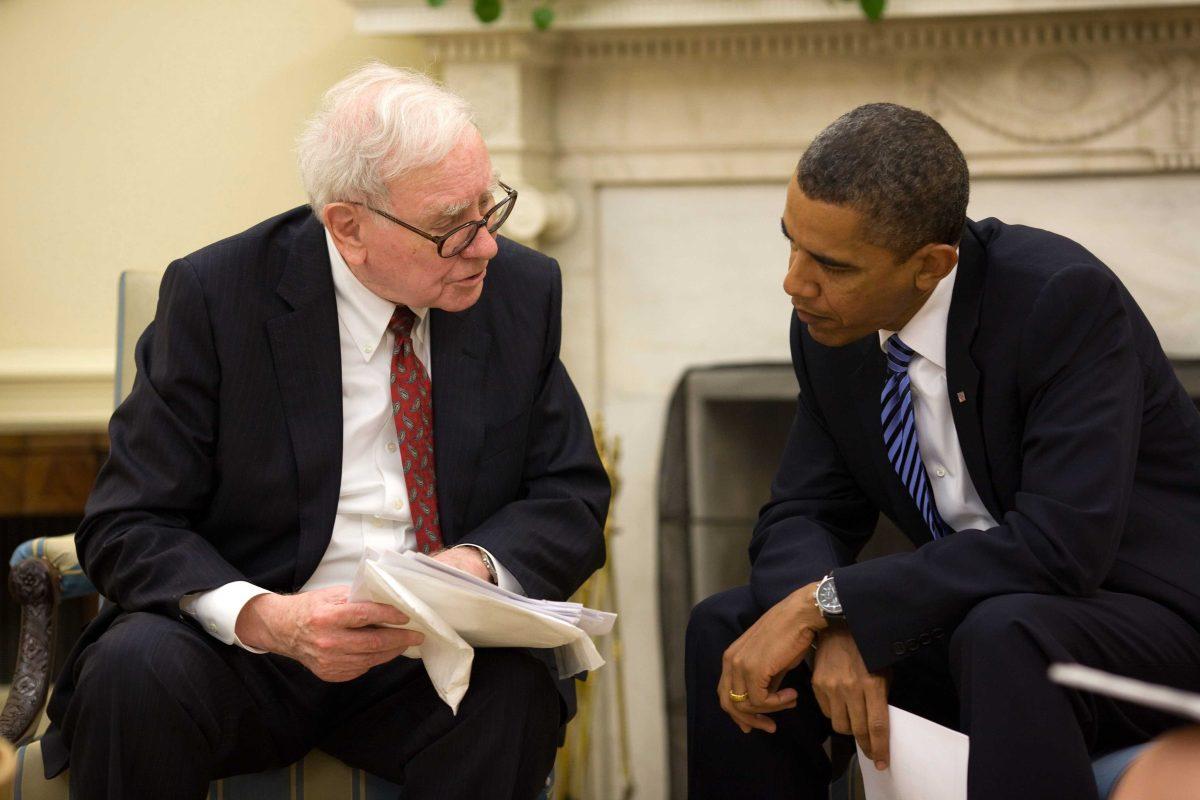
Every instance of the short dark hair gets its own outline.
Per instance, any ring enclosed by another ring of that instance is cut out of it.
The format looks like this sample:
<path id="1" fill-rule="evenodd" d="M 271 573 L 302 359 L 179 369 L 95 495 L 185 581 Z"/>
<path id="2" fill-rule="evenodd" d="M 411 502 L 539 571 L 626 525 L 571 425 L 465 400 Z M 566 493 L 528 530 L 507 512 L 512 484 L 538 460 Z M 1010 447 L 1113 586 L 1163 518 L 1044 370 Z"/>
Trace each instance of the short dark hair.
<path id="1" fill-rule="evenodd" d="M 818 134 L 801 158 L 795 174 L 800 188 L 809 199 L 852 208 L 864 216 L 863 234 L 870 243 L 887 248 L 903 260 L 927 243 L 958 244 L 964 224 L 969 196 L 969 174 L 965 158 L 953 139 L 937 121 L 920 111 L 889 103 L 870 103 L 844 114 Z"/>

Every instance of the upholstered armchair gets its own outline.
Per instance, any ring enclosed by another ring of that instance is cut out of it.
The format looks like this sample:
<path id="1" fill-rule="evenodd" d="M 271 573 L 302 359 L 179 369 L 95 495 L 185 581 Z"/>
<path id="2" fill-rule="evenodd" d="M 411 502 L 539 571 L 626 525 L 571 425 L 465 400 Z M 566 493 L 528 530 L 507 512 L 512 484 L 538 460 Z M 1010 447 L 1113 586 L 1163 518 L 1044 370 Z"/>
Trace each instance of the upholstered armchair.
<path id="1" fill-rule="evenodd" d="M 0 716 L 0 735 L 19 747 L 13 800 L 70 800 L 67 773 L 45 781 L 40 743 L 36 738 L 52 681 L 54 631 L 58 606 L 65 599 L 88 596 L 97 592 L 79 566 L 73 534 L 35 538 L 18 546 L 10 559 L 9 590 L 21 609 L 17 660 L 11 690 Z M 227 778 L 213 783 L 209 797 L 227 800 L 390 800 L 402 796 L 402 787 L 345 764 L 316 749 L 299 762 L 279 770 Z M 119 404 L 129 392 L 134 377 L 133 346 L 154 315 L 159 279 L 154 273 L 126 272 L 120 278 L 119 289 L 115 402 Z M 554 774 L 550 775 L 540 800 L 549 796 Z"/>

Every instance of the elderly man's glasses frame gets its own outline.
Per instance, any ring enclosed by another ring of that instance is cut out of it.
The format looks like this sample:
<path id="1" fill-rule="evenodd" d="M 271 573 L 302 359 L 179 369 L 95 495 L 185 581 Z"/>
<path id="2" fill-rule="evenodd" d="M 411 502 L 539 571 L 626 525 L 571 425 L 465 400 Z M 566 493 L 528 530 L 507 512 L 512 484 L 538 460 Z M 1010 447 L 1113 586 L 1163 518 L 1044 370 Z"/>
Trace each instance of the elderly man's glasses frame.
<path id="1" fill-rule="evenodd" d="M 382 210 L 366 204 L 350 201 L 355 205 L 363 205 L 371 211 L 396 224 L 434 243 L 437 248 L 438 255 L 444 258 L 454 258 L 472 244 L 480 229 L 487 226 L 489 233 L 495 234 L 509 217 L 515 205 L 518 193 L 515 189 L 502 182 L 498 182 L 500 187 L 506 192 L 506 196 L 486 211 L 480 219 L 464 223 L 441 235 L 431 234 L 401 220 Z"/>

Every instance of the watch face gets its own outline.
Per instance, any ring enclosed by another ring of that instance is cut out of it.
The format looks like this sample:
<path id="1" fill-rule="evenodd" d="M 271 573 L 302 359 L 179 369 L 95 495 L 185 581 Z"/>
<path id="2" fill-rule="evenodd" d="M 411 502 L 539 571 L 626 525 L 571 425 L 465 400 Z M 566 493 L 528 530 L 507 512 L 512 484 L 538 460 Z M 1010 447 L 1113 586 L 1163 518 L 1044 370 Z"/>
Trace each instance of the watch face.
<path id="1" fill-rule="evenodd" d="M 842 614 L 842 608 L 836 590 L 835 585 L 832 580 L 826 580 L 819 585 L 816 598 L 817 602 L 821 609 L 827 613 Z"/>

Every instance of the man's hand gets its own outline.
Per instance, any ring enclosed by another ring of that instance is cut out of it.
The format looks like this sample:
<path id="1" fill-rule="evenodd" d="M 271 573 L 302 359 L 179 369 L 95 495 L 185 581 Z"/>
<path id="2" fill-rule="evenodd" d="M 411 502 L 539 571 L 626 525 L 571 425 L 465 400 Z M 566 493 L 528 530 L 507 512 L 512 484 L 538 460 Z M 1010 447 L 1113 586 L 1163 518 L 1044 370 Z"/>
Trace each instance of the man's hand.
<path id="1" fill-rule="evenodd" d="M 772 734 L 776 729 L 776 723 L 767 714 L 795 707 L 798 693 L 792 688 L 779 690 L 780 683 L 786 674 L 803 661 L 817 631 L 825 628 L 827 623 L 817 610 L 814 601 L 816 582 L 794 592 L 769 610 L 724 652 L 722 674 L 717 688 L 720 705 L 745 734 L 756 728 Z M 748 695 L 744 701 L 735 701 L 731 694 Z"/>
<path id="2" fill-rule="evenodd" d="M 347 586 L 336 586 L 292 595 L 260 594 L 246 603 L 238 617 L 235 628 L 238 638 L 246 645 L 292 658 L 300 662 L 319 678 L 328 682 L 348 681 L 358 677 L 373 667 L 390 661 L 402 654 L 407 648 L 422 643 L 423 635 L 419 632 L 386 626 L 400 626 L 408 623 L 408 616 L 389 605 L 371 602 L 349 602 Z"/>
<path id="3" fill-rule="evenodd" d="M 431 556 L 435 559 L 477 577 L 486 582 L 491 582 L 491 575 L 484 564 L 479 548 L 464 545 L 442 550 Z"/>
<path id="4" fill-rule="evenodd" d="M 820 636 L 813 664 L 812 685 L 816 699 L 837 733 L 852 734 L 864 753 L 874 761 L 877 769 L 886 769 L 889 760 L 888 695 L 889 675 L 869 673 L 850 631 L 844 625 L 827 628 Z"/>

